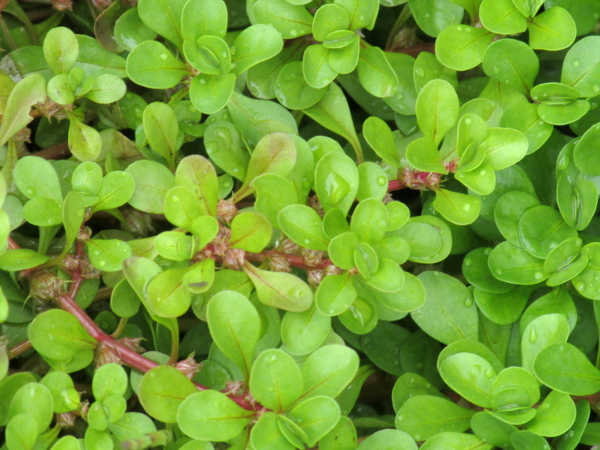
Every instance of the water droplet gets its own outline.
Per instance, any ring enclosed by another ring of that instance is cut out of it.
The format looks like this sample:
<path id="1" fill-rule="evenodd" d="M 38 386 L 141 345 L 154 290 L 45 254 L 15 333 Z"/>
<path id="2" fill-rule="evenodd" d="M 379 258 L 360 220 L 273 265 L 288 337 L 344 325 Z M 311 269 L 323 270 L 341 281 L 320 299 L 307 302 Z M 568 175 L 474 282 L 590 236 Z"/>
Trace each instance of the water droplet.
<path id="1" fill-rule="evenodd" d="M 36 192 L 37 192 L 36 189 L 32 188 L 28 188 L 25 193 L 27 197 L 31 197 L 35 196 Z"/>
<path id="2" fill-rule="evenodd" d="M 297 32 L 295 29 L 291 29 L 293 30 L 289 30 L 291 31 L 289 32 L 292 37 L 296 37 L 298 33 Z"/>
<path id="3" fill-rule="evenodd" d="M 415 74 L 420 77 L 424 77 L 425 75 L 423 68 L 417 67 L 415 69 Z"/>
<path id="4" fill-rule="evenodd" d="M 371 338 L 369 337 L 365 337 L 363 340 L 363 344 L 366 345 L 370 345 L 371 341 Z"/>
<path id="5" fill-rule="evenodd" d="M 383 186 L 387 184 L 387 178 L 383 176 L 381 176 L 377 178 L 377 181 L 378 185 Z"/>
<path id="6" fill-rule="evenodd" d="M 173 201 L 178 201 L 179 199 L 180 198 L 176 195 L 173 195 L 172 198 Z"/>
<path id="7" fill-rule="evenodd" d="M 416 434 L 414 436 L 414 440 L 417 441 L 419 441 L 421 439 L 420 435 Z"/>
<path id="8" fill-rule="evenodd" d="M 203 78 L 202 78 L 198 81 L 200 81 L 200 84 L 206 84 L 206 80 Z"/>
<path id="9" fill-rule="evenodd" d="M 463 27 L 461 26 L 459 26 L 455 29 L 457 29 L 457 31 L 461 32 L 463 31 Z"/>
<path id="10" fill-rule="evenodd" d="M 540 272 L 535 272 L 534 274 L 534 278 L 537 280 L 541 280 L 543 278 L 543 274 Z"/>
<path id="11" fill-rule="evenodd" d="M 537 332 L 534 328 L 531 328 L 529 338 L 529 342 L 532 344 L 534 344 L 537 340 L 538 337 Z"/>
<path id="12" fill-rule="evenodd" d="M 594 84 L 592 87 L 593 91 L 596 92 L 600 92 L 600 85 L 598 84 Z"/>
<path id="13" fill-rule="evenodd" d="M 488 256 L 491 252 L 491 249 L 487 248 L 483 251 L 484 255 Z"/>
<path id="14" fill-rule="evenodd" d="M 468 258 L 465 258 L 464 261 L 464 265 L 467 266 L 471 266 L 472 264 L 472 260 Z"/>
<path id="15" fill-rule="evenodd" d="M 52 225 L 53 223 L 53 221 L 50 217 L 48 220 L 47 218 L 47 223 L 48 225 Z"/>
<path id="16" fill-rule="evenodd" d="M 291 297 L 298 298 L 302 297 L 303 294 L 302 289 L 293 289 L 289 291 L 289 294 Z"/>
<path id="17" fill-rule="evenodd" d="M 578 291 L 582 292 L 581 291 L 585 290 L 586 286 L 586 283 L 584 282 L 577 282 L 579 283 L 575 283 L 575 287 Z"/>
<path id="18" fill-rule="evenodd" d="M 230 51 L 231 55 L 235 55 L 236 51 L 236 47 L 235 46 L 231 46 L 233 47 L 230 47 Z"/>
<path id="19" fill-rule="evenodd" d="M 397 92 L 395 96 L 396 99 L 400 101 L 404 99 L 405 98 L 405 94 L 402 92 Z"/>
<path id="20" fill-rule="evenodd" d="M 399 415 L 395 418 L 399 421 L 400 421 L 404 420 L 404 416 L 400 415 Z"/>
<path id="21" fill-rule="evenodd" d="M 226 52 L 222 52 L 222 57 L 225 58 L 227 57 L 227 53 Z"/>
<path id="22" fill-rule="evenodd" d="M 481 176 L 483 176 L 487 174 L 487 170 L 485 169 L 483 169 L 479 172 Z"/>
<path id="23" fill-rule="evenodd" d="M 466 300 L 465 298 L 464 305 L 465 307 L 470 308 L 473 304 L 473 300 L 471 298 L 467 298 Z"/>
<path id="24" fill-rule="evenodd" d="M 98 266 L 101 267 L 102 267 L 106 266 L 107 262 L 104 260 L 102 260 L 98 262 Z"/>
<path id="25" fill-rule="evenodd" d="M 100 251 L 99 250 L 95 250 L 93 253 L 93 255 L 97 256 L 100 255 Z"/>
<path id="26" fill-rule="evenodd" d="M 487 371 L 486 369 L 485 376 L 488 378 L 493 378 L 495 374 L 493 370 L 489 369 Z"/>
<path id="27" fill-rule="evenodd" d="M 463 210 L 467 212 L 470 211 L 471 207 L 471 204 L 467 203 L 465 203 L 462 208 Z"/>
<path id="28" fill-rule="evenodd" d="M 274 355 L 269 355 L 265 360 L 266 363 L 269 364 L 273 364 L 277 361 L 277 357 Z"/>
<path id="29" fill-rule="evenodd" d="M 496 270 L 496 274 L 501 276 L 503 273 L 503 271 L 501 270 Z"/>
<path id="30" fill-rule="evenodd" d="M 470 125 L 472 123 L 472 119 L 470 118 L 466 118 L 464 122 L 465 122 L 466 125 Z"/>
<path id="31" fill-rule="evenodd" d="M 161 52 L 160 57 L 162 60 L 166 60 L 167 59 L 167 55 L 166 53 L 162 53 Z"/>
<path id="32" fill-rule="evenodd" d="M 310 243 L 310 239 L 304 239 L 304 242 L 305 244 L 309 244 Z"/>
<path id="33" fill-rule="evenodd" d="M 579 67 L 581 63 L 579 59 L 575 59 L 572 61 L 572 65 L 577 68 L 578 67 Z"/>

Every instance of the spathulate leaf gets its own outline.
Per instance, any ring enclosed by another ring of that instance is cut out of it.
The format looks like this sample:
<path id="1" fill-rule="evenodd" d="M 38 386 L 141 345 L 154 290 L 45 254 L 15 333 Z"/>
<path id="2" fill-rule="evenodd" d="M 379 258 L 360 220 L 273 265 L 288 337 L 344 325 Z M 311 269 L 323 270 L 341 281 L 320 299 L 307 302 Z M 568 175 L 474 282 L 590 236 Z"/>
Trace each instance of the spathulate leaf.
<path id="1" fill-rule="evenodd" d="M 50 30 L 46 36 L 43 43 L 44 58 L 53 72 L 56 74 L 68 73 L 73 66 L 79 54 L 79 48 L 76 36 L 71 30 L 65 27 L 58 27 Z"/>
<path id="2" fill-rule="evenodd" d="M 359 368 L 359 358 L 355 351 L 348 347 L 341 345 L 327 345 L 320 348 L 310 355 L 304 362 L 301 368 L 302 375 L 304 383 L 304 391 L 302 395 L 304 399 L 312 397 L 324 395 L 334 398 L 338 396 L 354 378 Z"/>
<path id="3" fill-rule="evenodd" d="M 239 74 L 259 63 L 275 56 L 283 49 L 283 40 L 279 32 L 271 26 L 262 24 L 257 24 L 246 28 L 236 37 L 232 45 L 232 68 L 235 73 Z"/>
<path id="4" fill-rule="evenodd" d="M 69 148 L 72 154 L 78 159 L 82 161 L 91 161 L 97 159 L 100 154 L 102 142 L 99 132 L 94 128 L 84 123 L 76 118 L 72 117 L 69 119 L 70 123 L 68 134 L 68 138 Z"/>
<path id="5" fill-rule="evenodd" d="M 251 212 L 244 212 L 235 216 L 231 223 L 231 229 L 230 244 L 231 248 L 238 248 L 255 253 L 259 253 L 267 246 L 271 239 L 272 231 L 272 227 L 267 218 L 263 215 Z"/>
<path id="6" fill-rule="evenodd" d="M 300 312 L 309 309 L 312 304 L 313 298 L 313 293 L 307 284 L 299 278 L 289 273 L 277 272 L 272 272 L 255 267 L 248 263 L 244 264 L 244 270 L 250 278 L 255 286 L 259 300 L 266 305 L 273 306 L 286 310 Z"/>
<path id="7" fill-rule="evenodd" d="M 458 118 L 458 112 L 459 106 L 458 97 L 454 89 L 448 82 L 439 79 L 433 80 L 426 84 L 419 94 L 417 99 L 416 108 L 417 119 L 421 130 L 425 136 L 433 140 L 434 144 L 437 146 L 445 135 L 456 122 Z"/>
<path id="8" fill-rule="evenodd" d="M 455 70 L 466 70 L 474 68 L 482 62 L 487 48 L 494 38 L 494 34 L 483 28 L 477 28 L 466 25 L 450 25 L 440 33 L 436 42 L 436 53 L 440 61 L 446 66 Z"/>
<path id="9" fill-rule="evenodd" d="M 200 74 L 195 76 L 191 83 L 190 92 L 190 98 L 195 107 L 200 111 L 206 114 L 212 114 L 217 112 L 226 106 L 230 98 L 234 88 L 236 78 L 234 74 L 211 75 L 207 74 Z"/>
<path id="10" fill-rule="evenodd" d="M 600 48 L 598 45 L 600 42 L 600 36 L 588 36 L 578 41 L 570 48 L 565 57 L 562 69 L 561 78 L 561 82 L 565 83 L 577 89 L 583 97 L 597 96 L 600 85 Z"/>
<path id="11" fill-rule="evenodd" d="M 207 318 L 212 337 L 223 353 L 233 360 L 242 372 L 245 378 L 249 376 L 256 347 L 260 334 L 260 318 L 256 309 L 244 295 L 234 291 L 222 291 L 210 300 L 207 310 Z"/>
<path id="12" fill-rule="evenodd" d="M 444 273 L 433 271 L 428 271 L 419 275 L 419 279 L 423 282 L 426 292 L 426 300 L 424 306 L 411 313 L 413 320 L 429 335 L 443 343 L 449 344 L 455 341 L 466 339 L 477 339 L 478 327 L 477 309 L 473 305 L 472 295 L 464 285 L 454 278 Z"/>
<path id="13" fill-rule="evenodd" d="M 177 149 L 177 137 L 179 129 L 176 116 L 172 108 L 168 105 L 162 102 L 153 102 L 146 107 L 143 114 L 143 122 L 146 138 L 152 150 L 161 156 L 172 165 Z"/>
<path id="14" fill-rule="evenodd" d="M 187 0 L 141 0 L 138 4 L 138 13 L 144 24 L 179 47 L 182 43 L 181 24 L 182 11 Z"/>
<path id="15" fill-rule="evenodd" d="M 46 83 L 42 75 L 34 73 L 19 81 L 11 91 L 5 106 L 3 113 L 3 119 L 0 125 L 0 145 L 4 145 L 7 141 L 30 122 L 34 118 L 29 115 L 31 107 L 37 103 L 45 101 L 46 95 Z"/>
<path id="16" fill-rule="evenodd" d="M 282 230 L 295 242 L 302 247 L 317 250 L 327 251 L 328 245 L 328 240 L 324 233 L 323 234 L 321 219 L 315 210 L 305 205 L 294 204 L 286 207 L 281 210 L 278 215 L 278 223 Z"/>
<path id="17" fill-rule="evenodd" d="M 164 199 L 166 194 L 174 185 L 174 175 L 164 166 L 154 161 L 146 160 L 141 160 L 133 163 L 125 170 L 133 177 L 135 184 L 135 189 L 128 203 L 135 208 L 145 212 L 156 213 L 160 214 L 164 212 Z"/>
<path id="18" fill-rule="evenodd" d="M 528 24 L 529 36 L 529 45 L 534 49 L 555 51 L 564 49 L 571 45 L 574 41 L 576 37 L 576 26 L 575 22 L 569 13 L 563 7 L 555 6 L 534 17 L 532 21 Z"/>
<path id="19" fill-rule="evenodd" d="M 568 343 L 557 343 L 547 347 L 540 352 L 537 356 L 534 363 L 534 370 L 535 374 L 542 383 L 558 391 L 571 395 L 588 395 L 600 391 L 600 372 L 577 347 Z"/>
<path id="20" fill-rule="evenodd" d="M 180 371 L 171 366 L 163 365 L 154 368 L 145 374 L 141 380 L 139 387 L 139 396 L 140 402 L 148 414 L 156 419 L 166 423 L 175 423 L 177 420 L 177 412 L 180 405 L 184 399 L 197 392 L 196 388 L 191 381 L 186 378 Z"/>
<path id="21" fill-rule="evenodd" d="M 214 390 L 206 390 L 192 395 L 185 399 L 179 408 L 177 422 L 183 432 L 194 439 L 216 441 L 222 442 L 236 437 L 251 421 L 255 413 L 242 408 L 224 394 Z"/>
<path id="22" fill-rule="evenodd" d="M 186 1 L 181 14 L 181 31 L 183 39 L 193 41 L 197 40 L 201 36 L 209 35 L 221 37 L 224 37 L 227 30 L 228 19 L 228 15 L 226 3 L 222 0 L 204 0 L 200 2 L 196 1 Z"/>
<path id="23" fill-rule="evenodd" d="M 168 89 L 173 87 L 179 83 L 184 76 L 188 74 L 187 68 L 185 64 L 174 56 L 162 43 L 155 41 L 144 41 L 132 50 L 127 59 L 127 74 L 132 81 L 142 86 L 155 89 Z"/>

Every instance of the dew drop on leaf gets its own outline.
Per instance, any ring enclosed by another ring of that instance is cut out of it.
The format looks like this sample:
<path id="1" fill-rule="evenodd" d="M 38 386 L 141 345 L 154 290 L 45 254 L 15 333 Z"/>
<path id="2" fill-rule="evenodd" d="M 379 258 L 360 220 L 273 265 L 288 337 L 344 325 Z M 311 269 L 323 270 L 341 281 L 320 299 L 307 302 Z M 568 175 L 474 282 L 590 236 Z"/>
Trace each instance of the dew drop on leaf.
<path id="1" fill-rule="evenodd" d="M 488 369 L 487 371 L 486 369 L 485 376 L 488 378 L 493 378 L 494 376 L 494 372 L 490 369 Z"/>
<path id="2" fill-rule="evenodd" d="M 162 53 L 161 55 L 160 53 L 160 57 L 162 60 L 166 60 L 167 59 L 167 55 L 166 53 Z"/>
<path id="3" fill-rule="evenodd" d="M 384 186 L 387 182 L 387 181 L 386 177 L 382 176 L 380 176 L 379 178 L 378 176 L 377 182 L 380 186 Z"/>
<path id="4" fill-rule="evenodd" d="M 580 61 L 579 59 L 575 59 L 572 61 L 572 65 L 575 67 L 579 67 L 580 65 Z"/>
<path id="5" fill-rule="evenodd" d="M 533 327 L 530 331 L 529 340 L 530 343 L 533 344 L 536 342 L 538 337 L 537 332 Z"/>
<path id="6" fill-rule="evenodd" d="M 464 306 L 468 308 L 470 308 L 473 304 L 473 300 L 471 298 L 467 298 L 464 302 Z"/>
<path id="7" fill-rule="evenodd" d="M 541 280 L 543 278 L 543 274 L 540 272 L 535 272 L 534 274 L 534 278 L 538 280 Z"/>

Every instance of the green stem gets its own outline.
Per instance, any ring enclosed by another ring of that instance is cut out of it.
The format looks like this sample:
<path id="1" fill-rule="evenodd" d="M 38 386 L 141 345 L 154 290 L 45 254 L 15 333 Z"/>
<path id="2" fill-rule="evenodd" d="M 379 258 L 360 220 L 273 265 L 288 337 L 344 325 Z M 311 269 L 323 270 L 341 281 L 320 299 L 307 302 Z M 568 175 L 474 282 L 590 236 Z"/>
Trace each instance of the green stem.
<path id="1" fill-rule="evenodd" d="M 1 13 L 0 15 L 0 27 L 8 42 L 11 47 L 12 50 L 16 50 L 18 47 L 15 42 L 6 23 Z"/>

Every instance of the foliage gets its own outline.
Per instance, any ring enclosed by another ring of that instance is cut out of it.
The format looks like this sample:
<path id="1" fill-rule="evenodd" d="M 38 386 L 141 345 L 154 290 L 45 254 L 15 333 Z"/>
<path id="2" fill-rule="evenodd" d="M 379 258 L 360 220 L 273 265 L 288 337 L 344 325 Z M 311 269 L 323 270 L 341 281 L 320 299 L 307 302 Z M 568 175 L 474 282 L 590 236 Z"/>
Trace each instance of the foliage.
<path id="1" fill-rule="evenodd" d="M 163 447 L 169 449 L 425 449 L 450 448 L 571 449 L 600 444 L 600 345 L 600 220 L 597 213 L 600 184 L 600 2 L 549 0 L 129 0 L 74 2 L 0 1 L 0 164 L 0 420 L 7 449 L 94 449 Z"/>

